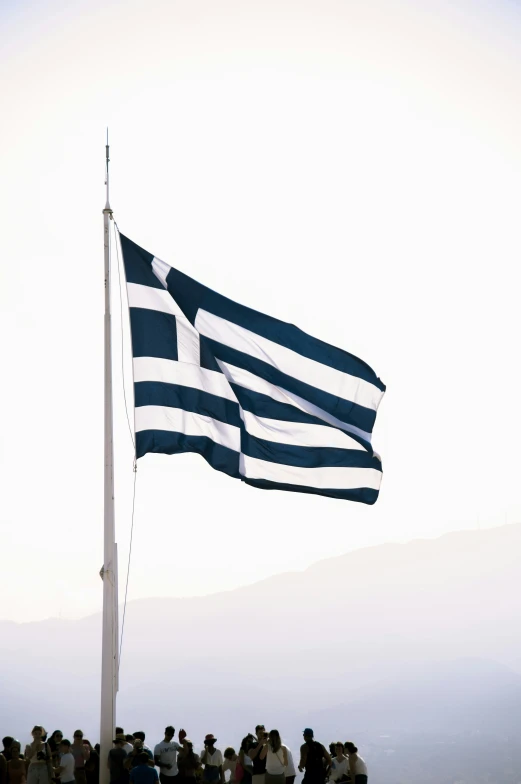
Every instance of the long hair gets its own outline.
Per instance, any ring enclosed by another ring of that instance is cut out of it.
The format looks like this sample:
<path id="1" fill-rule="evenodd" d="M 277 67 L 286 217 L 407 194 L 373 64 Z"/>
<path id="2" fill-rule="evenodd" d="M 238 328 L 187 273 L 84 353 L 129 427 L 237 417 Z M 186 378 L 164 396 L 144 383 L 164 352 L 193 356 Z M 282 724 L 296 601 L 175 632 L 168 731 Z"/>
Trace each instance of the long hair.
<path id="1" fill-rule="evenodd" d="M 269 741 L 272 752 L 277 753 L 280 749 L 282 744 L 279 732 L 275 729 L 269 731 Z"/>
<path id="2" fill-rule="evenodd" d="M 186 743 L 188 750 L 185 757 L 185 763 L 186 767 L 193 768 L 197 768 L 197 761 L 196 756 L 193 750 L 193 744 L 191 741 L 187 741 Z"/>

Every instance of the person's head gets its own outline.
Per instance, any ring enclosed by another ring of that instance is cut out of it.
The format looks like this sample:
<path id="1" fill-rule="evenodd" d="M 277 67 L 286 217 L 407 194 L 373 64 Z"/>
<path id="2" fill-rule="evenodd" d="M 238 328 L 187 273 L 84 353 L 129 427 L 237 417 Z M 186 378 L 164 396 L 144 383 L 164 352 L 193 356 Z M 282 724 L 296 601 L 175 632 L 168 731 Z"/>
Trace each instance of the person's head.
<path id="1" fill-rule="evenodd" d="M 60 752 L 63 754 L 67 753 L 70 751 L 70 747 L 71 745 L 70 740 L 66 739 L 62 739 L 59 745 Z"/>
<path id="2" fill-rule="evenodd" d="M 255 737 L 250 733 L 241 740 L 240 750 L 246 753 L 250 750 L 255 742 Z"/>
<path id="3" fill-rule="evenodd" d="M 78 745 L 79 744 L 83 744 L 83 732 L 79 729 L 74 731 L 73 740 L 74 743 Z"/>
<path id="4" fill-rule="evenodd" d="M 344 744 L 345 751 L 349 754 L 355 754 L 359 751 L 355 744 L 349 741 Z"/>
<path id="5" fill-rule="evenodd" d="M 139 765 L 147 765 L 148 767 L 149 758 L 146 752 L 141 752 L 138 757 L 138 761 Z"/>
<path id="6" fill-rule="evenodd" d="M 341 742 L 336 742 L 334 745 L 334 751 L 331 753 L 334 754 L 338 757 L 343 756 L 344 752 L 344 744 Z"/>
<path id="7" fill-rule="evenodd" d="M 266 732 L 265 727 L 263 724 L 258 724 L 255 728 L 256 735 L 258 740 L 262 739 L 266 736 Z"/>
<path id="8" fill-rule="evenodd" d="M 124 731 L 123 728 L 119 727 L 116 727 L 115 730 L 115 734 L 116 736 L 120 735 L 124 735 Z"/>
<path id="9" fill-rule="evenodd" d="M 125 742 L 121 737 L 116 736 L 116 738 L 114 738 L 113 743 L 115 748 L 122 748 Z"/>
<path id="10" fill-rule="evenodd" d="M 83 744 L 87 746 L 92 752 L 93 748 L 92 745 L 89 740 L 84 738 L 83 740 Z"/>
<path id="11" fill-rule="evenodd" d="M 142 740 L 143 744 L 145 741 L 145 733 L 142 731 L 138 731 L 133 733 L 134 738 L 138 738 Z"/>
<path id="12" fill-rule="evenodd" d="M 101 748 L 99 743 L 96 743 L 94 746 L 94 748 L 98 755 L 100 754 L 100 750 Z"/>
<path id="13" fill-rule="evenodd" d="M 11 748 L 14 740 L 13 737 L 9 736 L 5 736 L 2 740 L 3 745 L 4 749 L 8 750 L 9 749 Z"/>
<path id="14" fill-rule="evenodd" d="M 231 747 L 227 747 L 224 752 L 224 753 L 223 757 L 229 760 L 233 760 L 235 756 L 235 750 Z"/>
<path id="15" fill-rule="evenodd" d="M 313 740 L 314 734 L 312 729 L 310 728 L 305 728 L 303 732 L 304 742 L 309 743 Z"/>
<path id="16" fill-rule="evenodd" d="M 165 741 L 171 741 L 175 734 L 175 728 L 170 725 L 165 728 Z"/>
<path id="17" fill-rule="evenodd" d="M 126 742 L 133 744 L 134 740 L 134 736 L 130 734 L 126 734 L 125 737 Z"/>
<path id="18" fill-rule="evenodd" d="M 63 733 L 59 730 L 54 730 L 49 739 L 52 743 L 53 741 L 57 744 L 61 744 L 60 743 L 63 737 Z"/>
<path id="19" fill-rule="evenodd" d="M 9 747 L 4 746 L 4 748 L 9 748 L 11 752 L 11 758 L 16 759 L 20 758 L 21 752 L 21 745 L 19 741 L 12 739 L 11 738 L 11 743 Z"/>
<path id="20" fill-rule="evenodd" d="M 278 730 L 272 729 L 269 733 L 269 743 L 272 751 L 276 753 L 281 747 L 281 738 Z"/>
<path id="21" fill-rule="evenodd" d="M 205 747 L 207 747 L 210 749 L 212 749 L 217 739 L 215 738 L 213 734 L 207 734 L 205 737 L 204 743 Z"/>
<path id="22" fill-rule="evenodd" d="M 142 738 L 134 737 L 133 745 L 135 750 L 139 751 L 142 750 L 143 746 L 143 742 Z"/>
<path id="23" fill-rule="evenodd" d="M 45 729 L 40 725 L 35 725 L 32 730 L 31 733 L 34 740 L 41 740 L 42 738 L 45 734 Z"/>

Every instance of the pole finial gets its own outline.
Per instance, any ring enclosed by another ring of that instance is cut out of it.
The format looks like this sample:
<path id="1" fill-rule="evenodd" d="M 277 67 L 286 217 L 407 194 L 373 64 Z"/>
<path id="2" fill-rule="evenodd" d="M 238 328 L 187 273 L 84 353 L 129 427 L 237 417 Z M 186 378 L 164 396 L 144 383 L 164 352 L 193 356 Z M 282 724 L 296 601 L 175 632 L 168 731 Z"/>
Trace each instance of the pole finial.
<path id="1" fill-rule="evenodd" d="M 106 192 L 106 200 L 105 211 L 112 212 L 110 207 L 109 198 L 109 163 L 110 159 L 109 154 L 109 141 L 108 126 L 106 132 L 106 174 L 105 178 Z"/>

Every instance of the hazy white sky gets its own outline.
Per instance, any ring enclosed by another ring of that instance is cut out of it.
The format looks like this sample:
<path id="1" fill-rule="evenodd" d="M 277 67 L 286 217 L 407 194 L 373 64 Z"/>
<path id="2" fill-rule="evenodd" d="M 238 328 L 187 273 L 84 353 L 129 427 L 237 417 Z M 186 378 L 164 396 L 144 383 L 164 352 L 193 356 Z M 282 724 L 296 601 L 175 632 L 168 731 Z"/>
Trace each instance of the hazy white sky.
<path id="1" fill-rule="evenodd" d="M 105 126 L 111 133 L 111 203 L 121 229 L 144 248 L 229 297 L 290 322 L 365 359 L 389 386 L 375 426 L 374 445 L 383 457 L 384 483 L 375 508 L 300 494 L 258 491 L 211 470 L 199 456 L 147 456 L 139 462 L 134 545 L 129 597 L 205 593 L 232 587 L 365 545 L 519 520 L 519 284 L 521 160 L 521 11 L 515 2 L 410 0 L 156 0 L 41 2 L 3 3 L 0 68 L 3 114 L 0 130 L 2 236 L 1 324 L 3 365 L 0 405 L 2 413 L 0 619 L 32 620 L 54 615 L 78 617 L 101 607 L 103 439 L 103 264 L 102 223 Z M 133 455 L 123 409 L 120 332 L 116 328 L 114 349 L 116 426 L 116 508 L 122 579 L 128 553 Z M 119 301 L 115 285 L 114 320 L 118 327 Z"/>

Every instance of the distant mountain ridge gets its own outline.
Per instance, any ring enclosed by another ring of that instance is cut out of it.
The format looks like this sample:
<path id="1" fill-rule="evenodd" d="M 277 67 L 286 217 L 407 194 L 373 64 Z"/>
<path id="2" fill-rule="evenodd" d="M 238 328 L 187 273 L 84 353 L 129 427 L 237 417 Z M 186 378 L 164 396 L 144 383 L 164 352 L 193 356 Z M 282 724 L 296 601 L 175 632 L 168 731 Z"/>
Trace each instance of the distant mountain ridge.
<path id="1" fill-rule="evenodd" d="M 127 605 L 118 702 L 118 722 L 135 730 L 140 724 L 158 738 L 167 722 L 182 722 L 195 737 L 217 730 L 235 744 L 261 717 L 264 722 L 282 728 L 293 745 L 300 741 L 294 731 L 310 721 L 328 735 L 359 733 L 367 741 L 382 734 L 425 732 L 491 732 L 521 718 L 516 706 L 521 704 L 521 528 L 520 524 L 479 531 L 461 531 L 435 539 L 370 547 L 318 562 L 304 571 L 281 574 L 242 588 L 203 597 L 142 599 Z M 27 737 L 28 726 L 40 720 L 55 727 L 68 723 L 64 728 L 69 733 L 77 724 L 96 739 L 98 719 L 101 614 L 74 621 L 52 619 L 35 623 L 0 622 L 0 732 Z M 505 706 L 504 722 L 498 701 Z"/>

